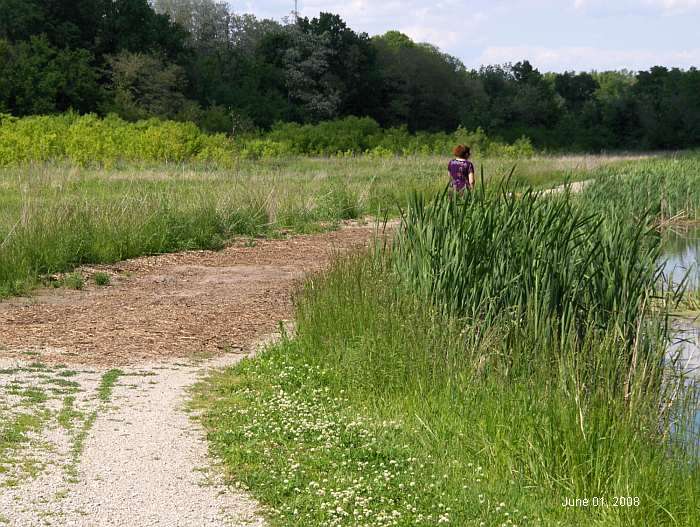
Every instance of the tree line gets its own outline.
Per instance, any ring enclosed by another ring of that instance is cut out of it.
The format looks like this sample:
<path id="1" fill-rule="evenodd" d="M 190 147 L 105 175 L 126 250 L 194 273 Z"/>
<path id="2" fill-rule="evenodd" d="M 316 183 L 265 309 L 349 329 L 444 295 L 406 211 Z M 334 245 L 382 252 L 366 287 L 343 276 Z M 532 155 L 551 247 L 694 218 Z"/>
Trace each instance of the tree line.
<path id="1" fill-rule="evenodd" d="M 316 123 L 350 116 L 369 117 L 385 128 L 404 126 L 409 132 L 483 128 L 489 135 L 511 141 L 527 135 L 537 147 L 592 150 L 631 148 L 686 148 L 700 145 L 700 70 L 654 67 L 647 71 L 541 73 L 526 60 L 513 64 L 484 66 L 476 71 L 430 44 L 418 43 L 396 30 L 374 37 L 352 30 L 337 14 L 321 13 L 316 18 L 292 18 L 279 22 L 233 12 L 225 1 L 205 0 L 0 0 L 0 112 L 20 116 L 57 113 L 73 110 L 81 113 L 116 114 L 130 122 L 152 117 L 195 122 L 205 130 L 235 134 L 266 130 L 279 122 Z"/>

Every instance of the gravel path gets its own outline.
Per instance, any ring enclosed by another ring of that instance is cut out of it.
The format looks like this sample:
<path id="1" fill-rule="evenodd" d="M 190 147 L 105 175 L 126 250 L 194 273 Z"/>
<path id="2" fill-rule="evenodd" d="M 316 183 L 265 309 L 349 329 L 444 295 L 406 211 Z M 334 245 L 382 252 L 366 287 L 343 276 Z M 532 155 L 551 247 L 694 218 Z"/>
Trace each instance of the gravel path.
<path id="1" fill-rule="evenodd" d="M 122 526 L 127 527 L 166 526 L 190 527 L 265 526 L 255 502 L 242 491 L 224 485 L 217 469 L 208 456 L 204 431 L 185 409 L 187 391 L 208 369 L 232 364 L 241 358 L 240 354 L 220 357 L 204 364 L 184 363 L 165 363 L 122 369 L 107 401 L 100 399 L 99 388 L 108 370 L 89 370 L 69 377 L 81 399 L 74 407 L 77 416 L 73 428 L 69 430 L 60 425 L 57 418 L 48 418 L 41 430 L 32 432 L 28 441 L 14 450 L 5 465 L 20 467 L 30 458 L 34 459 L 32 474 L 19 475 L 15 469 L 0 474 L 0 524 L 14 527 L 47 526 L 104 527 Z M 27 363 L 5 361 L 2 366 L 5 371 L 17 370 L 0 376 L 0 393 L 14 392 L 17 385 L 36 390 L 44 383 L 46 377 L 38 378 Z M 31 401 L 24 405 L 25 410 L 40 415 L 48 411 L 54 416 L 60 415 L 61 397 L 51 398 L 42 403 Z M 51 378 L 60 378 L 61 369 L 45 368 L 40 371 Z M 18 400 L 9 401 L 15 407 L 22 406 L 21 395 Z"/>
<path id="2" fill-rule="evenodd" d="M 234 364 L 291 314 L 291 296 L 298 282 L 308 273 L 325 268 L 335 254 L 366 245 L 376 232 L 373 225 L 348 224 L 338 231 L 279 240 L 241 240 L 220 252 L 198 251 L 136 259 L 113 265 L 80 270 L 90 284 L 84 291 L 44 290 L 29 299 L 14 299 L 0 303 L 0 526 L 148 527 L 152 526 L 185 527 L 264 526 L 257 504 L 241 489 L 223 484 L 219 470 L 208 456 L 204 431 L 186 410 L 187 389 L 209 370 Z M 109 273 L 113 282 L 106 288 L 91 284 L 90 275 L 98 270 Z"/>

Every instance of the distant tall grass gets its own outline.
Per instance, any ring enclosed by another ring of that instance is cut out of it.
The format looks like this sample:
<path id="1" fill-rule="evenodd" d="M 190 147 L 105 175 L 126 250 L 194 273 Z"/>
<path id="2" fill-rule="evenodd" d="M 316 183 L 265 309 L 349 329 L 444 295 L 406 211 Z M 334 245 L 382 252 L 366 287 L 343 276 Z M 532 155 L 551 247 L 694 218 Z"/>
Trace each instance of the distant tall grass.
<path id="1" fill-rule="evenodd" d="M 601 169 L 597 174 L 596 183 L 587 187 L 582 196 L 590 209 L 621 220 L 639 218 L 649 212 L 657 216 L 658 223 L 663 225 L 666 221 L 677 216 L 679 220 L 688 219 L 694 221 L 700 220 L 700 155 L 696 154 L 631 163 Z"/>
<path id="2" fill-rule="evenodd" d="M 234 235 L 273 235 L 280 230 L 306 232 L 333 227 L 337 222 L 370 214 L 381 215 L 404 202 L 411 188 L 431 192 L 443 183 L 421 163 L 401 165 L 401 184 L 397 184 L 394 164 L 379 161 L 345 160 L 313 164 L 302 160 L 296 163 L 247 163 L 232 169 L 203 167 L 198 165 L 166 165 L 118 170 L 92 170 L 49 164 L 0 170 L 0 296 L 23 293 L 39 282 L 42 276 L 67 271 L 81 264 L 111 262 L 136 256 L 190 249 L 218 249 Z"/>

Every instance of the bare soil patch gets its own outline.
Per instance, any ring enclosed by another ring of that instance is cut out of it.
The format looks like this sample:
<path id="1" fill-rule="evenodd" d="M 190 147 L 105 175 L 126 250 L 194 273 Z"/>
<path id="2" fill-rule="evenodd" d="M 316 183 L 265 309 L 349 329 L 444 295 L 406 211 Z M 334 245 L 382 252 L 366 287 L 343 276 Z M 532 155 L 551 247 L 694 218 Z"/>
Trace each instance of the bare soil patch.
<path id="1" fill-rule="evenodd" d="M 107 272 L 112 276 L 111 285 L 104 287 L 90 285 L 81 291 L 41 289 L 34 297 L 0 302 L 0 357 L 33 358 L 47 363 L 86 364 L 101 366 L 119 366 L 166 360 L 184 356 L 213 355 L 239 348 L 244 350 L 252 340 L 274 331 L 279 321 L 291 318 L 292 292 L 305 274 L 322 269 L 334 255 L 367 245 L 376 231 L 374 224 L 360 225 L 350 221 L 339 230 L 316 235 L 303 235 L 277 240 L 238 240 L 221 252 L 195 251 L 138 258 L 106 266 L 97 266 L 80 270 L 86 277 L 97 271 Z"/>

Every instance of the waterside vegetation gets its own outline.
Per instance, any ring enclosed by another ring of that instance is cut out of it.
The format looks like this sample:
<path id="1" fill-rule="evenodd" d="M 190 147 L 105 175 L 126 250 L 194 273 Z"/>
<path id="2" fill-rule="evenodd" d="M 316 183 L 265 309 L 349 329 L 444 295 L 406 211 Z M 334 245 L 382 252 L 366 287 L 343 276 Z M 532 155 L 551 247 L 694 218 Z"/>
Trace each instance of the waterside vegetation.
<path id="1" fill-rule="evenodd" d="M 665 354 L 668 341 L 668 312 L 679 300 L 679 292 L 660 287 L 663 238 L 659 230 L 660 218 L 684 213 L 696 218 L 697 160 L 630 166 L 624 177 L 613 171 L 579 194 L 516 194 L 495 183 L 462 200 L 443 193 L 412 197 L 404 208 L 402 225 L 390 246 L 379 240 L 375 250 L 339 261 L 329 272 L 310 279 L 297 298 L 296 334 L 253 359 L 213 376 L 199 387 L 198 399 L 213 448 L 230 470 L 231 477 L 251 490 L 267 507 L 273 525 L 649 525 L 696 525 L 700 519 L 700 468 L 690 435 L 694 411 L 675 390 L 681 380 L 670 380 Z M 666 178 L 662 167 L 676 167 Z"/>

